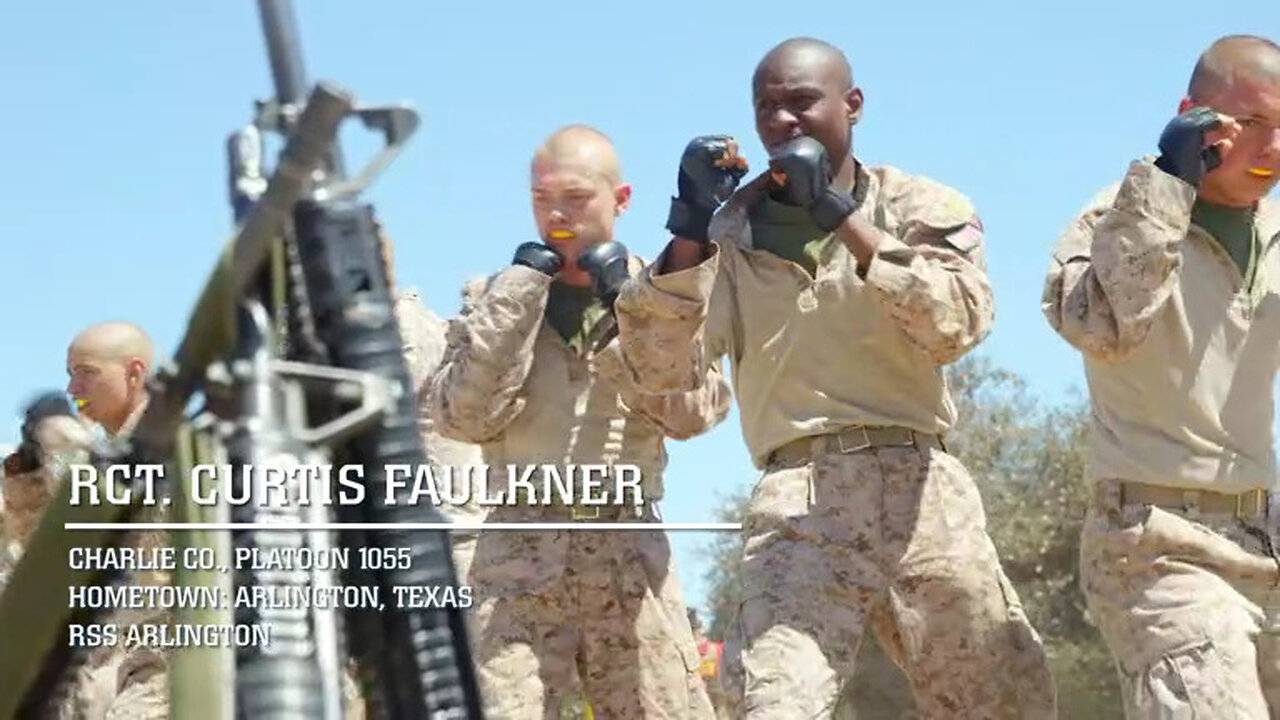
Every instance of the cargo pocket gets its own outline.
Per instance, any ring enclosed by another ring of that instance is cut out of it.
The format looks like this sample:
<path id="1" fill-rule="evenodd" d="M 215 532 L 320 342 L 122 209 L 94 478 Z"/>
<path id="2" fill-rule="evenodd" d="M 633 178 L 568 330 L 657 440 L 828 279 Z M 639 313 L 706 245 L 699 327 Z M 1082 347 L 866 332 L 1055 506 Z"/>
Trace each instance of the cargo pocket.
<path id="1" fill-rule="evenodd" d="M 482 532 L 475 542 L 468 583 L 473 586 L 477 603 L 489 598 L 509 598 L 552 591 L 562 579 L 567 559 L 567 539 L 564 532 Z"/>
<path id="2" fill-rule="evenodd" d="M 746 689 L 745 670 L 742 660 L 744 648 L 750 643 L 744 622 L 744 614 L 747 604 L 751 598 L 747 597 L 740 602 L 733 609 L 732 614 L 725 626 L 726 630 L 720 669 L 721 687 L 731 701 L 737 702 L 744 698 Z"/>
<path id="3" fill-rule="evenodd" d="M 681 595 L 670 548 L 664 536 L 638 538 L 638 542 L 623 551 L 618 576 L 618 591 L 627 607 L 633 608 L 640 623 L 646 617 L 653 618 L 662 637 L 673 645 L 684 666 L 686 677 L 690 679 L 697 673 L 700 661 Z M 641 632 L 641 638 L 648 634 Z"/>
<path id="4" fill-rule="evenodd" d="M 998 569 L 997 574 L 1005 608 L 1005 635 L 1008 646 L 1004 649 L 1007 660 L 1002 666 L 1014 689 L 1012 695 L 1021 708 L 1021 718 L 1057 718 L 1056 684 L 1052 676 L 1042 638 L 1033 627 L 1013 586 L 1003 571 Z"/>
<path id="5" fill-rule="evenodd" d="M 1147 715 L 1158 710 L 1161 716 L 1180 717 L 1215 720 L 1237 716 L 1237 705 L 1231 694 L 1225 675 L 1228 669 L 1213 641 L 1204 640 L 1166 654 L 1156 660 L 1133 684 L 1135 695 L 1134 704 Z"/>

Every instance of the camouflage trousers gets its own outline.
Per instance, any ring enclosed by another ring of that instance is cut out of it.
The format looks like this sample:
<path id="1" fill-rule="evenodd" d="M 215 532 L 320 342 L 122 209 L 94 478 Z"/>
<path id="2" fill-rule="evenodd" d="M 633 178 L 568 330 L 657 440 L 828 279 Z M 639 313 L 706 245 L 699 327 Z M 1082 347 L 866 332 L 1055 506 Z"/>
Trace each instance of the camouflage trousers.
<path id="1" fill-rule="evenodd" d="M 451 537 L 452 553 L 458 585 L 470 586 L 469 576 L 475 555 L 478 539 L 478 533 L 462 532 L 454 532 Z M 474 614 L 469 612 L 464 615 L 464 621 L 468 634 L 468 638 L 474 654 L 474 643 L 477 631 L 473 621 Z"/>
<path id="2" fill-rule="evenodd" d="M 109 660 L 81 674 L 76 690 L 57 716 L 59 720 L 167 720 L 171 717 L 169 678 L 166 659 L 162 654 L 146 649 L 116 652 Z M 366 715 L 362 695 L 352 673 L 349 669 L 342 677 L 342 689 L 346 707 L 343 717 L 347 720 L 365 720 Z"/>
<path id="3" fill-rule="evenodd" d="M 940 449 L 895 446 L 866 449 L 846 454 L 818 449 L 806 460 L 770 464 L 755 488 L 746 509 L 742 571 L 744 599 L 726 637 L 725 678 L 730 695 L 741 704 L 734 717 L 780 719 L 833 717 L 842 686 L 855 675 L 855 661 L 864 632 L 869 628 L 910 681 L 919 717 L 969 719 L 1056 718 L 1056 693 L 1043 646 L 1002 569 L 989 536 L 981 497 L 963 465 Z"/>
<path id="4" fill-rule="evenodd" d="M 170 716 L 166 667 L 167 661 L 163 653 L 144 648 L 129 649 L 113 648 L 108 653 L 92 653 L 89 660 L 78 672 L 64 698 L 49 715 L 57 720 L 167 720 Z"/>
<path id="5" fill-rule="evenodd" d="M 482 532 L 477 541 L 469 577 L 476 603 L 471 624 L 481 687 L 489 717 L 505 720 L 559 718 L 563 708 L 585 693 L 596 718 L 708 720 L 714 715 L 698 670 L 699 659 L 666 535 L 660 531 L 577 531 L 567 532 Z M 530 510 L 498 507 L 488 519 L 497 522 L 529 521 Z"/>
<path id="6" fill-rule="evenodd" d="M 1121 506 L 1117 482 L 1103 482 L 1098 485 L 1096 501 L 1087 518 L 1081 542 L 1081 582 L 1092 617 L 1114 657 L 1119 674 L 1126 718 L 1279 718 L 1280 711 L 1280 569 L 1269 551 L 1264 529 L 1248 530 L 1263 522 L 1245 521 L 1230 515 L 1202 515 L 1141 505 Z"/>

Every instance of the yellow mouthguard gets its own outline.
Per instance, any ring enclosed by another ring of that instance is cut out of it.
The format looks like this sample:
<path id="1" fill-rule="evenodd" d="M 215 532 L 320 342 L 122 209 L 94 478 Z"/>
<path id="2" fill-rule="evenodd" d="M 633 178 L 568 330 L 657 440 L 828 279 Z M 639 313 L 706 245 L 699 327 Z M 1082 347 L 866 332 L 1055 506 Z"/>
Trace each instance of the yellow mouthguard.
<path id="1" fill-rule="evenodd" d="M 82 408 L 88 404 L 88 400 L 80 398 L 75 398 L 75 404 L 77 408 Z"/>
<path id="2" fill-rule="evenodd" d="M 1250 168 L 1249 171 L 1252 174 L 1259 177 L 1271 177 L 1274 173 L 1272 170 L 1264 168 Z"/>
<path id="3" fill-rule="evenodd" d="M 564 230 L 551 231 L 551 237 L 558 239 L 569 239 L 575 236 L 574 235 L 573 232 Z"/>

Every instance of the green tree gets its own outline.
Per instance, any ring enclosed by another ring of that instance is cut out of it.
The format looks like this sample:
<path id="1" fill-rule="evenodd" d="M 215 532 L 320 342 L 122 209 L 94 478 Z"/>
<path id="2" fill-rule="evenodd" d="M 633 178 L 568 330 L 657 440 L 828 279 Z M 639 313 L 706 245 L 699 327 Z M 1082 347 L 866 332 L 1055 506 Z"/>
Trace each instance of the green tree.
<path id="1" fill-rule="evenodd" d="M 1089 421 L 1088 403 L 1078 397 L 1050 407 L 1030 395 L 1022 379 L 979 356 L 970 356 L 948 368 L 948 377 L 960 420 L 947 439 L 949 449 L 964 463 L 978 483 L 987 509 L 989 531 L 1031 620 L 1047 644 L 1059 694 L 1061 718 L 1122 719 L 1116 673 L 1110 656 L 1088 617 L 1078 579 L 1079 537 L 1089 496 L 1085 475 Z M 846 716 L 860 720 L 896 720 L 912 716 L 910 690 L 902 674 L 867 633 L 860 651 L 858 674 L 845 690 Z M 707 548 L 711 637 L 720 638 L 740 603 L 740 538 L 733 534 L 718 535 Z M 725 521 L 740 521 L 750 489 L 721 500 L 720 515 Z"/>

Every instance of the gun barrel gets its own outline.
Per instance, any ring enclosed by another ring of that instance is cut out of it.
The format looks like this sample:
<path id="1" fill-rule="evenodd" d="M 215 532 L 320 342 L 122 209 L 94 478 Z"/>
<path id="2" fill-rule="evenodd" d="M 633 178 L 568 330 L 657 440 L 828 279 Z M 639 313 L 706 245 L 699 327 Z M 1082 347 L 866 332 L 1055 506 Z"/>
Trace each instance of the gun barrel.
<path id="1" fill-rule="evenodd" d="M 261 18 L 277 100 L 281 106 L 298 106 L 305 100 L 309 90 L 296 19 L 291 0 L 258 0 L 259 13 Z M 334 180 L 345 179 L 345 169 L 338 142 L 335 137 L 324 155 L 324 172 Z M 286 123 L 284 131 L 287 136 L 294 129 Z"/>
<path id="2" fill-rule="evenodd" d="M 312 174 L 321 164 L 324 150 L 332 142 L 341 121 L 351 110 L 354 101 L 346 92 L 336 87 L 320 84 L 313 90 L 266 189 L 230 242 L 198 299 L 187 329 L 174 358 L 177 375 L 166 390 L 149 405 L 134 434 L 135 442 L 165 451 L 189 398 L 213 361 L 231 351 L 235 342 L 235 308 L 269 257 L 271 244 L 284 230 L 294 203 L 311 187 Z"/>
<path id="3" fill-rule="evenodd" d="M 271 243 L 284 229 L 295 203 L 309 190 L 312 171 L 317 168 L 342 119 L 352 110 L 354 100 L 342 89 L 322 84 L 313 90 L 265 193 L 229 243 L 200 296 L 175 357 L 176 375 L 154 396 L 132 437 L 133 457 L 161 461 L 171 455 L 184 416 L 183 411 L 212 362 L 233 352 L 237 338 L 236 308 L 268 258 Z M 116 505 L 70 505 L 70 483 L 63 483 L 58 500 L 51 504 L 0 600 L 0 688 L 0 718 L 11 717 L 20 702 L 36 702 L 58 674 L 71 647 L 58 639 L 65 634 L 72 611 L 65 601 L 67 588 L 93 584 L 91 571 L 73 571 L 65 560 L 70 547 L 104 546 L 119 536 L 109 531 L 84 531 L 72 537 L 64 530 L 64 522 L 118 522 L 138 507 L 139 498 L 132 508 Z"/>
<path id="4" fill-rule="evenodd" d="M 296 21 L 290 0 L 259 0 L 258 5 L 268 50 L 273 80 L 277 97 L 282 104 L 295 104 L 303 101 L 307 92 L 307 85 Z"/>

